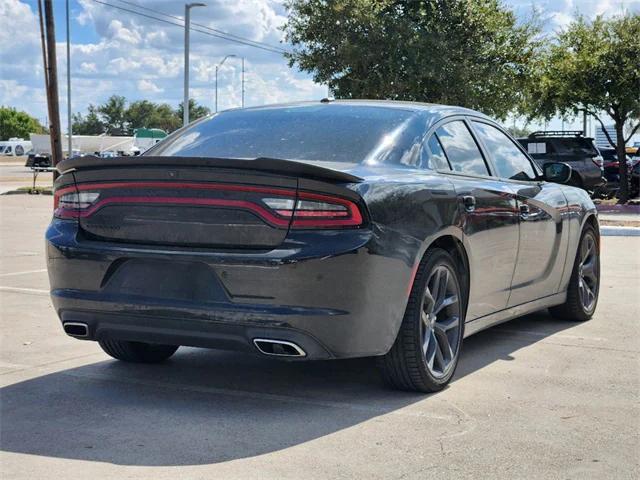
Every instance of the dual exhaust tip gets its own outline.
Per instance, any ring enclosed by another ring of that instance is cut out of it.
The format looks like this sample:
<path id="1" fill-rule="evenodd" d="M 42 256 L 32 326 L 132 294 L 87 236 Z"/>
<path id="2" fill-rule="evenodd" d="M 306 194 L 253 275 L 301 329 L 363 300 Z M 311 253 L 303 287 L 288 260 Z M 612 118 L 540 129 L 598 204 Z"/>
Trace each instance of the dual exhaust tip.
<path id="1" fill-rule="evenodd" d="M 64 322 L 63 327 L 64 331 L 70 336 L 78 338 L 87 338 L 89 335 L 89 329 L 87 324 L 78 322 Z"/>
<path id="2" fill-rule="evenodd" d="M 263 354 L 271 356 L 290 357 L 306 357 L 306 352 L 299 346 L 292 342 L 279 340 L 255 338 L 253 342 L 257 349 Z M 65 322 L 62 327 L 67 335 L 78 338 L 87 338 L 89 335 L 89 329 L 87 324 L 79 322 Z"/>
<path id="3" fill-rule="evenodd" d="M 306 352 L 301 347 L 294 343 L 289 341 L 255 338 L 253 342 L 257 349 L 263 354 L 271 356 L 290 357 L 306 357 Z"/>

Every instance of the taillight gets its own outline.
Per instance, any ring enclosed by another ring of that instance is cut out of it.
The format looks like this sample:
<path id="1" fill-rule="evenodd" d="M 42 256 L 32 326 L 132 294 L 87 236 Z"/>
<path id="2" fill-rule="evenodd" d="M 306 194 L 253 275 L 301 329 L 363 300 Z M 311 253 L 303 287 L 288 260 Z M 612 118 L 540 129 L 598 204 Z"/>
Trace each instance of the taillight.
<path id="1" fill-rule="evenodd" d="M 79 213 L 86 210 L 96 203 L 100 195 L 98 192 L 93 192 L 85 191 L 79 192 L 66 190 L 66 194 L 64 190 L 55 194 L 54 201 L 54 216 L 61 218 L 73 218 Z"/>
<path id="2" fill-rule="evenodd" d="M 603 157 L 599 156 L 597 156 L 592 159 L 593 162 L 598 168 L 603 169 L 604 162 L 603 161 Z"/>
<path id="3" fill-rule="evenodd" d="M 291 228 L 301 229 L 310 228 L 356 227 L 362 225 L 363 219 L 358 207 L 354 202 L 342 198 L 304 192 L 299 192 L 297 200 L 282 198 L 263 198 L 263 202 L 278 215 L 292 219 Z"/>
<path id="4" fill-rule="evenodd" d="M 363 216 L 355 201 L 331 195 L 307 192 L 299 192 L 289 189 L 245 185 L 202 183 L 144 182 L 109 182 L 82 185 L 61 189 L 54 194 L 54 215 L 59 218 L 82 218 L 89 217 L 104 207 L 116 204 L 179 205 L 215 207 L 248 210 L 276 228 L 312 229 L 321 228 L 340 228 L 357 227 L 363 225 Z M 135 195 L 117 196 L 109 195 L 102 199 L 96 190 L 152 188 L 156 193 L 166 189 L 192 191 L 196 190 L 224 192 L 228 195 L 221 198 L 165 195 Z M 228 194 L 236 194 L 241 198 L 229 198 Z"/>

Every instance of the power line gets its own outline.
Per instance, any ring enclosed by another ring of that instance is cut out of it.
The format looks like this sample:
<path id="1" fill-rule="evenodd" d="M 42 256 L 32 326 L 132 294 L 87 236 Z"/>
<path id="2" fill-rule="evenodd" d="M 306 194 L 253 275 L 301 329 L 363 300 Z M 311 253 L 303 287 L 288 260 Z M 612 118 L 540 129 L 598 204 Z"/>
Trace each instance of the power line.
<path id="1" fill-rule="evenodd" d="M 268 43 L 252 40 L 248 38 L 237 35 L 202 24 L 191 21 L 192 25 L 206 29 L 232 39 L 239 40 L 243 42 L 248 42 L 257 46 L 267 47 L 268 48 L 281 51 L 285 54 L 286 50 L 278 46 L 268 44 Z M 182 17 L 157 11 L 151 8 L 139 5 L 134 2 L 126 0 L 115 0 L 121 3 L 143 10 L 152 12 L 156 14 L 183 22 L 184 21 Z"/>
<path id="2" fill-rule="evenodd" d="M 268 47 L 250 43 L 246 41 L 230 38 L 224 35 L 207 31 L 201 30 L 197 28 L 190 27 L 190 30 L 214 37 L 260 49 L 274 53 L 282 54 L 286 51 L 282 49 L 275 49 L 275 47 Z M 96 3 L 114 8 L 157 21 L 184 28 L 184 24 L 175 23 L 168 20 L 140 12 L 99 0 L 92 0 Z"/>

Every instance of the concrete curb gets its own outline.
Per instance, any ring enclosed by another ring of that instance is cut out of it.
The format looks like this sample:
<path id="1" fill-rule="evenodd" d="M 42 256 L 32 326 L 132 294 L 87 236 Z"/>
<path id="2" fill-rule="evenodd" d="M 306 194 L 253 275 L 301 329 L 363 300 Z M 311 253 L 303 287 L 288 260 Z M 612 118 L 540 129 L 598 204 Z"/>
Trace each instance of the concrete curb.
<path id="1" fill-rule="evenodd" d="M 640 236 L 640 227 L 632 227 L 610 226 L 600 226 L 600 232 L 602 236 Z"/>

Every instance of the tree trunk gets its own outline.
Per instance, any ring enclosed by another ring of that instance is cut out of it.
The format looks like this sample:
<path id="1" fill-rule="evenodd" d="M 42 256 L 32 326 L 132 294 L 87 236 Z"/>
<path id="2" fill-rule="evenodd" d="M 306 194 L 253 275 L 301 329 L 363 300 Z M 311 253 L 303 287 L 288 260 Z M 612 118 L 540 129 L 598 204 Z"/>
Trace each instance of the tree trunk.
<path id="1" fill-rule="evenodd" d="M 619 203 L 623 204 L 628 201 L 629 191 L 628 171 L 626 159 L 626 154 L 624 136 L 623 128 L 625 123 L 621 121 L 615 121 L 616 138 L 616 149 L 619 165 L 620 188 L 619 191 Z"/>

